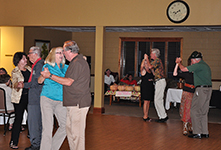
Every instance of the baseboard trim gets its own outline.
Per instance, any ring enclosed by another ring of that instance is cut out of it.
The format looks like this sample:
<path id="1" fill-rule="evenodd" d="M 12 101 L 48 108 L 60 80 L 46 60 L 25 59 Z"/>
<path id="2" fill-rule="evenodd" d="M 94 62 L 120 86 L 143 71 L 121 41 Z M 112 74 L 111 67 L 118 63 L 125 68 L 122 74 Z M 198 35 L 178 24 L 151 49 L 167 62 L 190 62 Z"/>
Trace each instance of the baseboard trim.
<path id="1" fill-rule="evenodd" d="M 105 113 L 105 108 L 103 107 L 101 108 L 93 108 L 93 114 L 100 114 Z"/>

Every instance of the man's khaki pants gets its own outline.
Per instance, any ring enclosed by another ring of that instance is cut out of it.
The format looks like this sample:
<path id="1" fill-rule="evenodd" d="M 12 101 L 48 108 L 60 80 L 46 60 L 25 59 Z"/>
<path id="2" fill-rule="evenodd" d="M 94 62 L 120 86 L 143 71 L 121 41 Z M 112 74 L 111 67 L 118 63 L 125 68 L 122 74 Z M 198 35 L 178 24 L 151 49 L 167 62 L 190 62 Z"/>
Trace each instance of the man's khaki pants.
<path id="1" fill-rule="evenodd" d="M 155 89 L 154 102 L 155 106 L 159 119 L 162 119 L 167 117 L 167 116 L 164 106 L 164 98 L 163 100 L 164 95 L 164 91 L 166 86 L 166 82 L 165 79 L 160 79 L 160 80 L 156 82 Z"/>
<path id="2" fill-rule="evenodd" d="M 70 150 L 85 150 L 85 136 L 86 118 L 89 109 L 89 107 L 78 108 L 80 107 L 78 106 L 70 106 L 72 107 L 67 107 L 67 113 L 66 130 L 67 136 L 69 144 Z"/>
<path id="3" fill-rule="evenodd" d="M 208 87 L 197 87 L 194 94 L 192 101 L 190 113 L 191 113 L 191 118 L 193 129 L 193 134 L 209 134 L 208 129 L 208 117 L 209 105 L 212 92 L 212 87 L 206 88 Z"/>

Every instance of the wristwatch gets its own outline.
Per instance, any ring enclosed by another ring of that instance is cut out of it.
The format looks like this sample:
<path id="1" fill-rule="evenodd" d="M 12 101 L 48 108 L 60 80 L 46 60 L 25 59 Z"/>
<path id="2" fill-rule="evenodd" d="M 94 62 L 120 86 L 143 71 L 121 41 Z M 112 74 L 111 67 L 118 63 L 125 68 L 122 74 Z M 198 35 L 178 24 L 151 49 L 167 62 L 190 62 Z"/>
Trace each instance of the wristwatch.
<path id="1" fill-rule="evenodd" d="M 49 79 L 51 79 L 53 74 L 50 74 Z"/>

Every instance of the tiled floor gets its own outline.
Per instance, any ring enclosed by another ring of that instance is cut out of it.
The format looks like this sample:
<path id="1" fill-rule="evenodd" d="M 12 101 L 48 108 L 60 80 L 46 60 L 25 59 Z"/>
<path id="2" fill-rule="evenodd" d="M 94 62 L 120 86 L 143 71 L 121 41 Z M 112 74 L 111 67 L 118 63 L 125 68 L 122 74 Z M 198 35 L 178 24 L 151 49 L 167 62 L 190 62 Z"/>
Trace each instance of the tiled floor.
<path id="1" fill-rule="evenodd" d="M 112 103 L 111 107 L 109 104 L 109 97 L 105 97 L 104 100 L 104 105 L 105 111 L 104 115 L 119 115 L 128 116 L 141 117 L 143 116 L 143 112 L 142 107 L 140 107 L 138 106 L 138 102 L 134 102 L 126 101 L 121 100 L 120 103 Z M 209 122 L 210 123 L 220 123 L 221 125 L 221 109 L 214 108 L 210 108 L 208 116 Z M 172 104 L 170 108 L 167 112 L 168 115 L 170 119 L 180 119 L 179 112 L 179 104 L 177 107 L 173 107 L 173 105 Z M 152 101 L 150 106 L 149 113 L 149 117 L 155 119 L 157 119 L 157 114 L 153 103 Z M 90 112 L 94 111 L 92 107 L 90 110 Z M 91 106 L 93 107 L 93 105 Z"/>

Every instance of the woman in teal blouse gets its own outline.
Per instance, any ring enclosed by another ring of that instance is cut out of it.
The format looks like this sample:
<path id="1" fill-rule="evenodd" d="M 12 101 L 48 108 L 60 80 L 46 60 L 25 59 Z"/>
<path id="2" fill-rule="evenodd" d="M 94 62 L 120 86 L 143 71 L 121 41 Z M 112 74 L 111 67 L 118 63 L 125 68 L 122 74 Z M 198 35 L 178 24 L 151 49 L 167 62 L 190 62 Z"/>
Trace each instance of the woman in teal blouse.
<path id="1" fill-rule="evenodd" d="M 66 124 L 66 107 L 63 107 L 63 86 L 60 84 L 54 81 L 49 78 L 45 79 L 41 75 L 37 81 L 41 84 L 44 82 L 43 88 L 42 89 L 40 101 L 42 118 L 42 136 L 41 145 L 40 149 L 45 150 L 43 149 L 52 150 L 59 150 L 66 136 L 66 132 L 65 128 Z M 55 47 L 57 48 L 52 48 L 49 54 L 45 60 L 45 64 L 42 69 L 42 71 L 46 68 L 53 74 L 57 76 L 64 77 L 68 67 L 69 66 L 65 64 L 65 59 L 63 53 L 63 48 L 61 47 Z M 57 119 L 59 126 L 59 127 L 53 137 L 52 136 L 53 129 L 54 119 L 53 115 L 55 115 Z"/>

